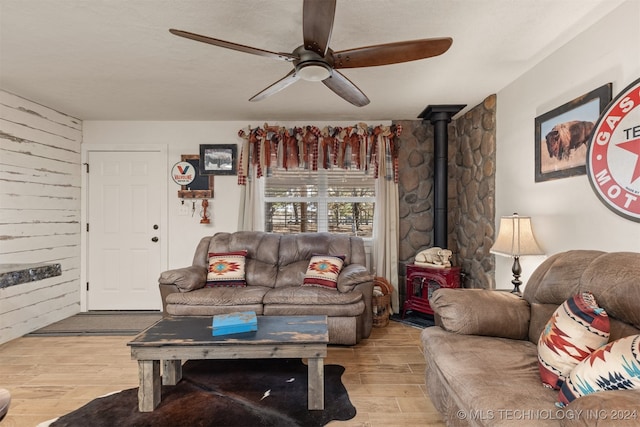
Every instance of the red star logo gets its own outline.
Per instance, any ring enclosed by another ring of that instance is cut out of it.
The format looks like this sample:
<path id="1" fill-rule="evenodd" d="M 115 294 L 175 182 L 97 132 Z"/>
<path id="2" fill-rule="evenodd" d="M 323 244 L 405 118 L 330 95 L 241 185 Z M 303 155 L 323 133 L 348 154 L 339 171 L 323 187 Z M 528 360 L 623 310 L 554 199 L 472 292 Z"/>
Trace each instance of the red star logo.
<path id="1" fill-rule="evenodd" d="M 632 140 L 618 144 L 616 145 L 623 149 L 635 154 L 639 158 L 637 159 L 631 182 L 632 183 L 640 177 L 640 138 L 638 139 Z"/>

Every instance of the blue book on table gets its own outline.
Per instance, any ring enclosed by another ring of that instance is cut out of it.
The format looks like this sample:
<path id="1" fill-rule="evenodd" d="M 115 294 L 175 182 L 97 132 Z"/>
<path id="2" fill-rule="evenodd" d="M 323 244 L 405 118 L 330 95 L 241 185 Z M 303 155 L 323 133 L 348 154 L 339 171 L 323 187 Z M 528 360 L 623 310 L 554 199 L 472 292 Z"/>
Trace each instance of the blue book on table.
<path id="1" fill-rule="evenodd" d="M 256 313 L 252 311 L 248 311 L 244 312 L 240 312 L 218 315 L 213 316 L 212 329 L 212 336 L 216 336 L 248 332 L 257 331 L 257 322 Z"/>

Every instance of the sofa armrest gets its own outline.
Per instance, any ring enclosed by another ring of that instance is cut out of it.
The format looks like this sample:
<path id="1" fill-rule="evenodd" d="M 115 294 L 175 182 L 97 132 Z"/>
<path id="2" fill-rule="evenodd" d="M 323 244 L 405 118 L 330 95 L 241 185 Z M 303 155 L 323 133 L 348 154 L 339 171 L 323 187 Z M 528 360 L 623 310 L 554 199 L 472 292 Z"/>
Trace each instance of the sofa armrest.
<path id="1" fill-rule="evenodd" d="M 359 291 L 362 293 L 365 306 L 364 312 L 360 318 L 360 325 L 358 325 L 359 333 L 361 334 L 361 338 L 369 338 L 373 324 L 373 286 L 374 288 L 373 280 L 361 283 L 355 285 L 354 291 Z"/>
<path id="2" fill-rule="evenodd" d="M 566 407 L 561 410 L 567 412 L 566 416 L 561 418 L 561 426 L 586 426 L 611 427 L 634 426 L 640 424 L 640 409 L 638 409 L 638 402 L 640 402 L 640 390 L 617 390 L 597 392 L 579 398 L 573 401 Z"/>
<path id="3" fill-rule="evenodd" d="M 162 272 L 158 280 L 159 284 L 164 285 L 175 285 L 182 292 L 186 292 L 201 288 L 205 286 L 207 274 L 207 270 L 205 267 L 193 265 L 193 266 L 169 270 Z"/>
<path id="4" fill-rule="evenodd" d="M 491 336 L 515 339 L 527 339 L 529 327 L 530 313 L 529 304 L 524 300 L 510 293 L 477 289 L 464 289 L 442 288 L 434 292 L 430 301 L 430 305 L 439 319 L 439 325 L 444 329 L 451 332 L 467 335 L 478 335 Z"/>
<path id="5" fill-rule="evenodd" d="M 163 316 L 168 316 L 167 307 L 167 298 L 169 294 L 175 293 L 179 293 L 180 291 L 176 285 L 172 284 L 159 284 L 159 287 L 161 298 L 163 312 Z"/>
<path id="6" fill-rule="evenodd" d="M 349 264 L 343 268 L 338 277 L 337 282 L 337 289 L 341 292 L 351 292 L 358 285 L 362 283 L 373 282 L 374 276 L 370 274 L 365 266 L 358 264 Z"/>
<path id="7" fill-rule="evenodd" d="M 349 264 L 344 267 L 340 273 L 337 280 L 337 290 L 342 293 L 355 292 L 361 292 L 363 296 L 363 300 L 365 304 L 365 308 L 363 313 L 359 318 L 357 327 L 358 341 L 362 338 L 368 338 L 371 332 L 373 321 L 373 314 L 372 301 L 373 295 L 374 277 L 367 269 L 364 265 L 358 264 Z"/>

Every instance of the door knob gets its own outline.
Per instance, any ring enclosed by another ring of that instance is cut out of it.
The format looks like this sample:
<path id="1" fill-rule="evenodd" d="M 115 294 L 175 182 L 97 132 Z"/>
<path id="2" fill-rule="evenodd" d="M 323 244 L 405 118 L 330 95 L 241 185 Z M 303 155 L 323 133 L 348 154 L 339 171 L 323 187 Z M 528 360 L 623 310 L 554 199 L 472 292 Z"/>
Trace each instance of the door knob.
<path id="1" fill-rule="evenodd" d="M 153 242 L 158 242 L 159 239 L 157 239 L 159 238 L 154 236 L 151 240 Z"/>

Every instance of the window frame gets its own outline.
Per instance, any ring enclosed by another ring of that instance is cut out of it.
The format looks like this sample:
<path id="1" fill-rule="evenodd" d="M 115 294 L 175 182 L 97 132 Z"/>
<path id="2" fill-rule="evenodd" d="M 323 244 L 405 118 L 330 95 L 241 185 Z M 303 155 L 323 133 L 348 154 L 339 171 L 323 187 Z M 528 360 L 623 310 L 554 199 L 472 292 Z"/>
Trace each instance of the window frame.
<path id="1" fill-rule="evenodd" d="M 317 204 L 316 218 L 317 232 L 329 232 L 329 205 L 332 203 L 369 203 L 373 205 L 373 210 L 375 213 L 376 197 L 376 190 L 375 179 L 361 171 L 353 169 L 346 171 L 342 169 L 319 169 L 315 171 L 309 171 L 305 170 L 299 171 L 293 170 L 291 174 L 298 173 L 302 179 L 305 175 L 316 182 L 308 182 L 306 185 L 315 186 L 317 192 L 315 196 L 267 196 L 270 179 L 276 179 L 279 177 L 269 176 L 265 176 L 264 195 L 264 203 L 263 208 L 265 212 L 264 217 L 266 227 L 270 218 L 273 225 L 273 220 L 266 208 L 269 203 L 313 203 Z M 333 196 L 329 195 L 330 183 L 330 175 L 331 171 L 344 174 L 351 171 L 363 174 L 361 178 L 371 180 L 370 185 L 364 186 L 373 192 L 373 196 Z M 370 221 L 372 225 L 371 236 L 361 237 L 365 240 L 373 240 L 375 229 L 374 223 L 375 215 L 372 213 Z M 349 233 L 349 235 L 358 236 L 357 232 L 354 234 Z"/>

